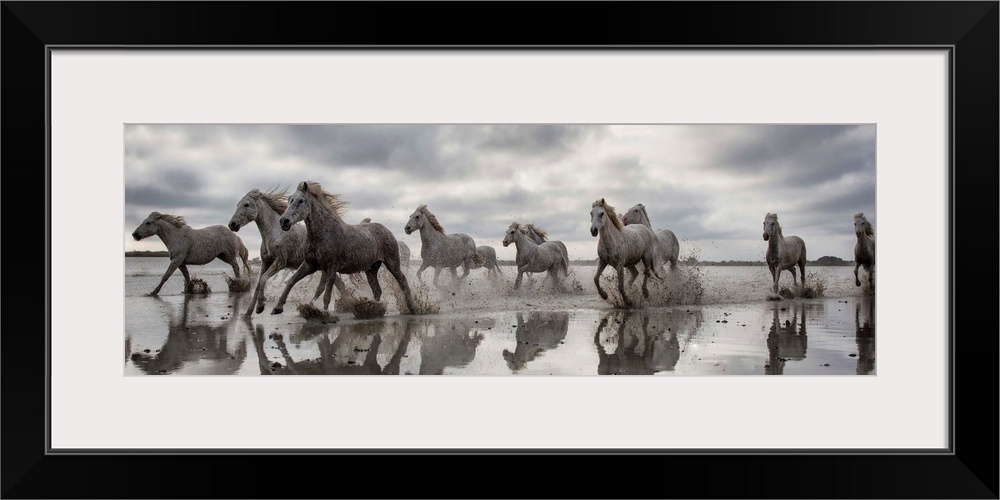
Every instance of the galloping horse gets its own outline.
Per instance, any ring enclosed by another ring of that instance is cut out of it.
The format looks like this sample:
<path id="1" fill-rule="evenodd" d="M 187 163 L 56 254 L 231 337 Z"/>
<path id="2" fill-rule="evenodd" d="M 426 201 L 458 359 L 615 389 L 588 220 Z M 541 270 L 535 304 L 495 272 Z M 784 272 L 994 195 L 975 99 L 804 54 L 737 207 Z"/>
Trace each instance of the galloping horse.
<path id="1" fill-rule="evenodd" d="M 592 203 L 591 218 L 591 234 L 595 237 L 599 236 L 598 247 L 599 264 L 594 279 L 599 295 L 606 300 L 608 295 L 600 286 L 600 277 L 606 266 L 611 265 L 617 270 L 619 292 L 626 307 L 632 308 L 632 302 L 624 292 L 624 269 L 629 268 L 632 278 L 630 285 L 637 278 L 638 272 L 635 266 L 641 261 L 644 265 L 642 289 L 644 297 L 649 297 L 647 284 L 650 274 L 659 279 L 663 279 L 656 270 L 661 264 L 657 253 L 656 236 L 650 228 L 640 224 L 625 226 L 619 218 L 614 208 L 602 198 Z"/>
<path id="2" fill-rule="evenodd" d="M 410 249 L 406 243 L 401 240 L 397 240 L 399 247 L 401 266 L 409 269 L 411 257 L 411 253 Z M 361 221 L 361 223 L 370 223 L 372 218 L 366 218 Z"/>
<path id="3" fill-rule="evenodd" d="M 167 269 L 160 282 L 149 295 L 157 295 L 163 285 L 176 269 L 180 268 L 187 286 L 192 282 L 186 265 L 204 265 L 217 258 L 231 265 L 236 278 L 241 278 L 238 263 L 241 259 L 244 267 L 249 275 L 248 251 L 240 238 L 223 225 L 215 225 L 197 229 L 191 228 L 181 216 L 163 214 L 153 211 L 131 234 L 136 241 L 157 234 L 168 249 L 170 261 Z"/>
<path id="4" fill-rule="evenodd" d="M 765 258 L 773 278 L 773 293 L 777 294 L 780 274 L 782 270 L 789 270 L 793 276 L 793 285 L 798 285 L 795 266 L 798 265 L 802 278 L 802 285 L 805 285 L 806 248 L 803 240 L 797 236 L 784 237 L 777 218 L 777 214 L 767 213 L 763 223 L 763 240 L 768 242 Z"/>
<path id="5" fill-rule="evenodd" d="M 861 286 L 861 282 L 858 275 L 858 270 L 862 265 L 868 274 L 869 287 L 870 291 L 874 292 L 875 245 L 874 234 L 874 230 L 871 224 L 865 217 L 863 213 L 858 213 L 854 215 L 854 224 L 857 241 L 855 248 L 855 266 L 854 273 L 856 280 L 856 286 Z"/>
<path id="6" fill-rule="evenodd" d="M 676 269 L 679 252 L 679 243 L 675 234 L 671 231 L 667 229 L 654 230 L 660 252 L 661 259 L 664 263 L 669 262 L 671 270 Z M 622 219 L 623 224 L 627 226 L 631 224 L 642 224 L 652 229 L 651 223 L 646 210 L 643 204 L 639 203 L 632 207 L 627 211 Z"/>
<path id="7" fill-rule="evenodd" d="M 568 276 L 568 260 L 564 255 L 560 247 L 554 242 L 545 242 L 540 245 L 536 243 L 527 236 L 527 229 L 515 221 L 509 226 L 502 244 L 505 248 L 514 242 L 517 250 L 516 261 L 518 272 L 514 285 L 515 289 L 519 288 L 524 272 L 548 272 L 548 277 L 552 278 L 554 288 L 563 289 L 558 279 L 558 272 L 562 269 L 564 276 Z"/>
<path id="8" fill-rule="evenodd" d="M 476 257 L 476 246 L 474 241 L 470 236 L 460 233 L 447 235 L 434 214 L 429 211 L 426 205 L 422 204 L 414 211 L 404 228 L 407 235 L 416 231 L 420 231 L 421 243 L 421 265 L 415 274 L 422 283 L 421 273 L 427 268 L 432 266 L 435 270 L 433 284 L 438 287 L 438 278 L 442 268 L 449 268 L 455 280 L 459 280 L 456 269 L 459 265 L 463 267 L 462 280 L 469 274 L 470 267 Z"/>
<path id="9" fill-rule="evenodd" d="M 296 191 L 288 199 L 288 207 L 279 220 L 280 227 L 287 232 L 297 221 L 305 221 L 307 235 L 305 259 L 288 282 L 271 314 L 281 314 L 291 288 L 301 279 L 319 269 L 327 273 L 340 273 L 349 274 L 364 271 L 376 302 L 381 298 L 381 288 L 378 282 L 378 270 L 383 263 L 401 287 L 409 314 L 417 311 L 405 276 L 401 271 L 398 244 L 392 233 L 381 223 L 348 224 L 341 218 L 346 203 L 334 195 L 324 191 L 318 182 L 304 181 L 299 184 Z M 342 296 L 347 296 L 342 281 L 335 281 Z"/>
<path id="10" fill-rule="evenodd" d="M 256 304 L 256 313 L 263 313 L 265 300 L 264 293 L 266 282 L 275 274 L 284 269 L 297 269 L 305 259 L 306 241 L 306 229 L 304 225 L 295 224 L 287 231 L 282 230 L 278 223 L 278 219 L 288 207 L 286 193 L 273 190 L 264 193 L 258 189 L 252 189 L 237 203 L 237 207 L 228 225 L 230 230 L 235 232 L 252 221 L 256 223 L 262 238 L 260 253 L 262 263 L 258 282 L 245 315 L 251 315 Z M 323 291 L 329 275 L 324 273 L 313 300 L 317 299 Z M 330 298 L 329 292 L 325 298 L 324 307 L 328 309 Z M 334 273 L 333 278 L 335 284 L 340 278 Z"/>

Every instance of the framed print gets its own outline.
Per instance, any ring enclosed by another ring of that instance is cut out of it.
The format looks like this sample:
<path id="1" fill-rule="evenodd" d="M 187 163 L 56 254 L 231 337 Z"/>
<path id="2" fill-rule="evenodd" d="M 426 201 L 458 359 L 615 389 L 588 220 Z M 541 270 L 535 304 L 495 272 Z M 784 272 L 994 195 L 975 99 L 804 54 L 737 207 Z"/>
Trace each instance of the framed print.
<path id="1" fill-rule="evenodd" d="M 5 151 L 12 221 L 32 216 L 40 237 L 8 239 L 7 255 L 44 275 L 9 278 L 9 286 L 38 288 L 8 295 L 8 321 L 35 319 L 37 335 L 8 328 L 4 358 L 5 455 L 3 496 L 287 496 L 288 482 L 237 482 L 223 493 L 209 476 L 152 488 L 138 478 L 220 462 L 239 474 L 263 460 L 336 461 L 351 475 L 406 468 L 385 491 L 350 485 L 337 496 L 403 496 L 441 460 L 488 455 L 505 467 L 553 458 L 626 459 L 635 473 L 671 470 L 707 484 L 702 494 L 714 497 L 997 497 L 996 466 L 973 457 L 995 455 L 997 441 L 971 417 L 994 411 L 967 387 L 993 394 L 996 337 L 979 333 L 983 315 L 960 307 L 973 297 L 969 276 L 990 276 L 991 262 L 970 264 L 972 223 L 996 212 L 998 3 L 660 3 L 573 7 L 581 19 L 609 20 L 612 36 L 546 22 L 524 28 L 541 36 L 526 46 L 494 29 L 441 29 L 444 6 L 295 3 L 8 3 L 4 5 Z M 504 23 L 526 15 L 520 4 L 498 15 L 487 5 L 454 7 Z M 777 491 L 769 473 L 778 467 L 802 479 Z M 610 483 L 562 491 L 622 497 Z M 654 481 L 626 496 L 671 496 Z M 462 495 L 457 481 L 446 482 L 433 496 Z M 975 249 L 989 252 L 996 239 L 976 238 Z"/>

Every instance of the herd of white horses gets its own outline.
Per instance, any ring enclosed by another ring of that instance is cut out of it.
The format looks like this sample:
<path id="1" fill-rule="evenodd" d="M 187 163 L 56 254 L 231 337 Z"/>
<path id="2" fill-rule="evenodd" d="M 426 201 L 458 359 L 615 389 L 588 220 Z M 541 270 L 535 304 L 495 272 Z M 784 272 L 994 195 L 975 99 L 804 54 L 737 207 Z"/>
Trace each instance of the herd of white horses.
<path id="1" fill-rule="evenodd" d="M 217 225 L 196 229 L 189 227 L 182 216 L 152 212 L 131 234 L 136 241 L 157 234 L 168 249 L 170 263 L 151 295 L 156 295 L 172 274 L 179 268 L 187 285 L 192 282 L 187 265 L 204 265 L 217 258 L 232 266 L 236 279 L 240 278 L 240 263 L 250 276 L 247 248 L 236 234 L 244 225 L 255 222 L 262 238 L 260 253 L 261 265 L 254 293 L 246 315 L 264 312 L 264 288 L 268 280 L 281 270 L 294 269 L 271 313 L 280 315 L 290 292 L 297 282 L 317 271 L 323 273 L 312 300 L 323 296 L 323 308 L 329 308 L 333 286 L 346 298 L 346 287 L 339 275 L 364 272 L 375 300 L 379 302 L 382 291 L 377 275 L 383 264 L 401 288 L 405 302 L 404 314 L 416 311 L 410 287 L 402 270 L 410 261 L 410 248 L 382 224 L 366 219 L 354 225 L 343 221 L 346 202 L 325 191 L 318 182 L 301 182 L 290 196 L 285 191 L 253 189 L 240 199 L 228 226 Z M 675 234 L 666 228 L 654 231 L 643 203 L 633 206 L 622 217 L 602 198 L 591 204 L 591 235 L 597 238 L 598 266 L 593 280 L 602 299 L 609 298 L 599 279 L 608 265 L 617 272 L 618 291 L 627 308 L 634 306 L 625 291 L 624 270 L 630 271 L 630 287 L 637 278 L 642 264 L 642 296 L 649 297 L 647 283 L 650 276 L 661 280 L 667 264 L 672 271 L 677 265 L 680 245 Z M 491 275 L 499 272 L 495 249 L 487 245 L 477 246 L 472 237 L 462 233 L 447 234 L 427 205 L 419 205 L 404 226 L 406 235 L 419 231 L 421 264 L 415 275 L 422 282 L 421 273 L 429 267 L 434 268 L 433 285 L 440 287 L 438 279 L 442 269 L 449 269 L 454 280 L 460 283 L 472 269 L 485 268 Z M 544 229 L 515 221 L 508 227 L 503 240 L 504 247 L 515 244 L 517 273 L 514 288 L 520 287 L 524 273 L 545 273 L 555 289 L 565 290 L 558 275 L 569 276 L 569 259 L 565 243 L 549 239 Z M 799 236 L 784 236 L 776 214 L 767 213 L 763 223 L 763 240 L 767 242 L 765 258 L 773 278 L 772 291 L 777 295 L 780 272 L 788 270 L 798 287 L 797 269 L 805 286 L 806 246 Z M 874 291 L 875 240 L 873 228 L 862 213 L 854 214 L 855 237 L 855 286 L 861 286 L 859 267 L 867 271 L 870 291 Z M 457 267 L 464 269 L 459 277 Z"/>

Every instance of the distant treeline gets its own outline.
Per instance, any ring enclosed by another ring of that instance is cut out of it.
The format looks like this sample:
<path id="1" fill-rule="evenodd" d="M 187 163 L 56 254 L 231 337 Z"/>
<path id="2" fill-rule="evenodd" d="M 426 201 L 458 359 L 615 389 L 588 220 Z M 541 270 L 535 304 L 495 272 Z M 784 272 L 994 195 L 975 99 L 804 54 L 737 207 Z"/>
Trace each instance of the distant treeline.
<path id="1" fill-rule="evenodd" d="M 125 251 L 125 257 L 169 257 L 169 253 L 166 251 Z"/>

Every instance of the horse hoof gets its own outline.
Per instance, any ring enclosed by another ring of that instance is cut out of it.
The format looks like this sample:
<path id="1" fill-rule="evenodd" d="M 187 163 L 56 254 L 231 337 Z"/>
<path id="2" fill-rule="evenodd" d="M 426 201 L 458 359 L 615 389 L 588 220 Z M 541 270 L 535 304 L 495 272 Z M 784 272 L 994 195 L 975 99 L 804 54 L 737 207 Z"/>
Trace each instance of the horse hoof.
<path id="1" fill-rule="evenodd" d="M 256 308 L 255 312 L 258 314 L 262 313 L 264 311 L 264 307 L 265 306 L 261 305 Z"/>
<path id="2" fill-rule="evenodd" d="M 271 313 L 273 315 L 277 315 L 282 314 L 283 310 L 283 308 L 279 308 L 277 307 L 273 309 Z"/>

